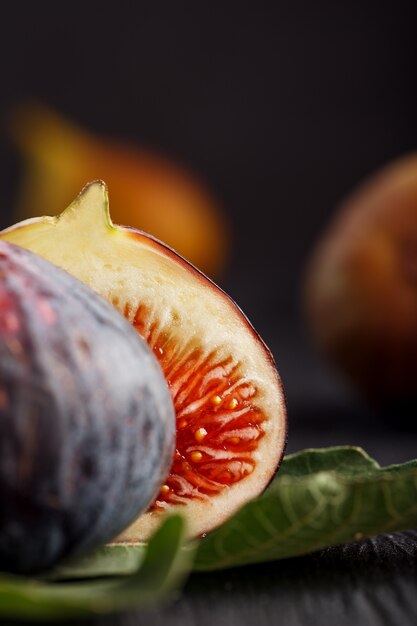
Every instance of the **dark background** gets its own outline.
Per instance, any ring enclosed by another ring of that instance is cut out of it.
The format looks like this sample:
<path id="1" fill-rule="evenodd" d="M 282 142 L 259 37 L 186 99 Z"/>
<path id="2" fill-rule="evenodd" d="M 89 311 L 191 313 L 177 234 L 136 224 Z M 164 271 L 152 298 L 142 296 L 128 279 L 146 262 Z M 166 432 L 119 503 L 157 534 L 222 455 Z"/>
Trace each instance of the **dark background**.
<path id="1" fill-rule="evenodd" d="M 295 2 L 246 3 L 160 2 L 79 3 L 16 3 L 3 10 L 0 29 L 1 111 L 3 118 L 14 105 L 29 98 L 38 98 L 93 131 L 148 146 L 184 163 L 204 179 L 227 213 L 233 233 L 232 258 L 220 283 L 242 307 L 272 349 L 286 385 L 289 403 L 296 406 L 335 399 L 342 391 L 330 372 L 314 367 L 300 315 L 299 297 L 303 268 L 312 247 L 341 198 L 366 175 L 390 159 L 417 147 L 417 110 L 415 25 L 411 11 L 413 2 Z M 20 162 L 4 134 L 0 146 L 1 181 L 0 206 L 5 209 L 13 205 L 17 187 Z M 1 221 L 8 224 L 7 211 Z"/>
<path id="2" fill-rule="evenodd" d="M 202 177 L 223 206 L 231 225 L 234 240 L 230 263 L 219 283 L 235 298 L 272 349 L 286 386 L 290 422 L 289 451 L 312 445 L 363 444 L 382 464 L 416 457 L 415 433 L 400 427 L 396 415 L 380 417 L 363 402 L 317 354 L 307 332 L 300 303 L 302 276 L 309 253 L 340 200 L 362 179 L 381 164 L 417 147 L 416 29 L 412 2 L 295 1 L 291 2 L 169 2 L 65 3 L 13 3 L 2 9 L 0 28 L 0 113 L 3 117 L 12 106 L 29 97 L 37 97 L 97 133 L 137 142 L 179 160 Z M 0 143 L 2 225 L 8 224 L 8 207 L 13 206 L 21 164 L 4 134 Z M 178 619 L 187 619 L 188 604 Z"/>

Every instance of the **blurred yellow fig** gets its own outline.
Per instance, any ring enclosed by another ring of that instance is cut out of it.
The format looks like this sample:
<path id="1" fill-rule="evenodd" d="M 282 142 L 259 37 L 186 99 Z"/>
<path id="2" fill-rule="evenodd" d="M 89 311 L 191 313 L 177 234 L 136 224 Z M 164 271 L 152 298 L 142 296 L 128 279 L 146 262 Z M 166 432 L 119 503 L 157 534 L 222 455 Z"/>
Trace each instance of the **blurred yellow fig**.
<path id="1" fill-rule="evenodd" d="M 88 180 L 105 179 L 111 191 L 113 216 L 116 222 L 138 228 L 162 240 L 210 276 L 218 276 L 225 264 L 228 242 L 226 220 L 217 203 L 200 181 L 183 167 L 173 161 L 141 148 L 97 136 L 64 118 L 46 106 L 32 103 L 23 105 L 15 109 L 10 117 L 9 130 L 12 139 L 24 158 L 26 163 L 14 218 L 22 219 L 42 214 L 54 214 L 69 203 Z"/>

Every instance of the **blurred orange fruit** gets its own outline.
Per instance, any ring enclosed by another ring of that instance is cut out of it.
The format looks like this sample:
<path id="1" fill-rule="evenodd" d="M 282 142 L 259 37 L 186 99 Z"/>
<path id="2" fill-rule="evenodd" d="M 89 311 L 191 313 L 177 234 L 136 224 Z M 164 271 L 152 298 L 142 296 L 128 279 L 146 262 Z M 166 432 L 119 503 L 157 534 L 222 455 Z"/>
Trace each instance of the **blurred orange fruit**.
<path id="1" fill-rule="evenodd" d="M 112 200 L 111 212 L 116 223 L 137 227 L 163 241 L 210 276 L 218 276 L 225 264 L 228 245 L 228 230 L 225 218 L 215 201 L 199 180 L 180 165 L 146 150 L 98 137 L 67 120 L 43 105 L 32 104 L 20 106 L 12 113 L 9 128 L 12 139 L 24 157 L 27 164 L 21 184 L 15 218 L 20 219 L 42 214 L 55 215 L 68 205 L 81 187 L 91 180 L 102 179 L 108 184 Z"/>

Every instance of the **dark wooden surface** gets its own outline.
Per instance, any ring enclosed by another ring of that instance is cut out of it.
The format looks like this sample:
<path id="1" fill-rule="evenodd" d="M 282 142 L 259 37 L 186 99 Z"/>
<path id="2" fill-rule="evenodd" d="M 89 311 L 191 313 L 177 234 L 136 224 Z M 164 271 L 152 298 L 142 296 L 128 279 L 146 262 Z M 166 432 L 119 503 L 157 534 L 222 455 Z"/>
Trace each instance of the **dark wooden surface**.
<path id="1" fill-rule="evenodd" d="M 79 623 L 85 626 L 132 626 L 136 625 L 171 626 L 270 626 L 277 623 L 287 626 L 343 625 L 356 626 L 414 626 L 417 622 L 417 531 L 410 531 L 364 541 L 351 545 L 331 548 L 305 557 L 215 573 L 192 575 L 180 597 L 166 606 L 152 611 L 138 612 Z"/>
<path id="2" fill-rule="evenodd" d="M 170 606 L 153 612 L 126 616 L 113 623 L 122 625 L 135 624 L 153 624 L 157 626 L 197 625 L 204 626 L 231 624 L 265 626 L 284 624 L 288 626 L 303 626 L 327 624 L 352 625 L 413 625 L 417 623 L 417 532 L 409 532 L 362 542 L 355 545 L 333 548 L 305 557 L 218 573 L 192 576 L 182 596 Z"/>

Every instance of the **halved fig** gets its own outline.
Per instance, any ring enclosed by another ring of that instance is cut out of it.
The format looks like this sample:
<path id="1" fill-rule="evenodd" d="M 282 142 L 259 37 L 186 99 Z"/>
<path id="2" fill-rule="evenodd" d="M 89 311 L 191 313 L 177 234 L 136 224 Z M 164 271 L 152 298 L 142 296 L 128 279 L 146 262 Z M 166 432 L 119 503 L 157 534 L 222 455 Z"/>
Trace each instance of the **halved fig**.
<path id="1" fill-rule="evenodd" d="M 219 525 L 247 501 L 262 492 L 271 480 L 282 458 L 286 440 L 286 412 L 282 388 L 272 355 L 236 304 L 216 285 L 171 249 L 143 232 L 111 224 L 108 208 L 107 188 L 103 182 L 97 181 L 86 186 L 69 208 L 57 217 L 44 217 L 28 220 L 3 231 L 2 238 L 32 250 L 78 277 L 110 302 L 127 317 L 152 348 L 161 365 L 171 392 L 176 412 L 177 434 L 175 458 L 168 478 L 150 509 L 119 537 L 119 541 L 146 540 L 165 512 L 179 510 L 186 516 L 190 535 L 200 535 Z"/>

